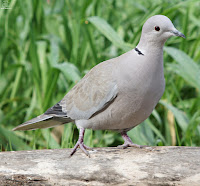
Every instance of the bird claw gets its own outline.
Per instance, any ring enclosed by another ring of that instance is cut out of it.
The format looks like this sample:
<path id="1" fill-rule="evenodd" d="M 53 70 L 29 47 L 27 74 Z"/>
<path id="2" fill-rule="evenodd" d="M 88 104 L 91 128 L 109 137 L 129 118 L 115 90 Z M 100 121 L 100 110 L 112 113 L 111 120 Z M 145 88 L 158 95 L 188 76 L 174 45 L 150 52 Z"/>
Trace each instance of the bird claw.
<path id="1" fill-rule="evenodd" d="M 93 149 L 87 146 L 83 143 L 83 139 L 85 130 L 84 128 L 80 128 L 79 138 L 76 144 L 72 150 L 71 154 L 70 152 L 70 157 L 75 153 L 78 147 L 89 157 L 90 157 L 90 155 L 88 151 L 86 149 L 90 150 Z"/>
<path id="2" fill-rule="evenodd" d="M 144 149 L 152 151 L 153 149 L 154 148 L 144 145 L 140 145 L 132 143 L 125 143 L 122 145 L 116 146 L 119 148 L 125 149 L 129 147 L 133 147 L 137 148 Z"/>
<path id="3" fill-rule="evenodd" d="M 126 149 L 124 148 L 132 147 L 141 148 L 145 148 L 149 146 L 134 144 L 131 140 L 129 136 L 128 136 L 126 132 L 122 132 L 121 134 L 124 140 L 124 144 L 122 145 L 117 146 L 120 148 Z"/>
<path id="4" fill-rule="evenodd" d="M 84 148 L 88 150 L 92 150 L 94 148 L 89 147 L 84 144 L 83 143 Z"/>
<path id="5" fill-rule="evenodd" d="M 125 143 L 122 145 L 120 145 L 117 147 L 125 149 L 126 148 L 130 147 L 143 148 L 144 146 L 132 143 Z"/>
<path id="6" fill-rule="evenodd" d="M 70 157 L 75 153 L 78 147 L 89 157 L 90 157 L 90 155 L 88 151 L 85 149 L 89 149 L 88 150 L 92 148 L 86 146 L 86 144 L 85 146 L 83 142 L 79 142 L 79 140 L 74 147 L 71 153 L 70 152 Z"/>

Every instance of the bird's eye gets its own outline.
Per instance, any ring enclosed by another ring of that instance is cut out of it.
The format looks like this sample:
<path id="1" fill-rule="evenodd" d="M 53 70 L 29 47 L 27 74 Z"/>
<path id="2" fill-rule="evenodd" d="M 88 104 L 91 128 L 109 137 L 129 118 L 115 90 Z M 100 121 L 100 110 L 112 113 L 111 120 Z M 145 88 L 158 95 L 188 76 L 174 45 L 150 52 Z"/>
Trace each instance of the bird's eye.
<path id="1" fill-rule="evenodd" d="M 155 26 L 155 30 L 158 31 L 160 30 L 160 27 L 159 26 Z"/>

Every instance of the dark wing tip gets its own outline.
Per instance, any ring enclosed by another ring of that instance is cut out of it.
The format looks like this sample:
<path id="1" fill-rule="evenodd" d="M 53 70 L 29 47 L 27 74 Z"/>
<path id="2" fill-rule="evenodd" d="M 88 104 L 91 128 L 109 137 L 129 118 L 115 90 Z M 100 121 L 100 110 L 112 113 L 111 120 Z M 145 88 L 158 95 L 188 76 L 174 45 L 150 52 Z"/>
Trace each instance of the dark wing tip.
<path id="1" fill-rule="evenodd" d="M 47 110 L 44 114 L 47 115 L 51 114 L 59 116 L 63 116 L 61 115 L 66 116 L 66 114 L 67 113 L 63 112 L 62 107 L 60 104 L 60 102 L 59 102 Z"/>

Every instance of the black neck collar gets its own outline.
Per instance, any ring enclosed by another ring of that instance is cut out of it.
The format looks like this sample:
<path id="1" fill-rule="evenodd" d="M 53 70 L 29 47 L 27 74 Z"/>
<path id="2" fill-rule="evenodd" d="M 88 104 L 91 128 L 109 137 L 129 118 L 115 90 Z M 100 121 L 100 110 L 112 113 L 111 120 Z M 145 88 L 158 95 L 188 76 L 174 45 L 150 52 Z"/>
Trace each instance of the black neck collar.
<path id="1" fill-rule="evenodd" d="M 145 55 L 137 48 L 135 48 L 135 50 L 138 54 L 139 55 Z"/>

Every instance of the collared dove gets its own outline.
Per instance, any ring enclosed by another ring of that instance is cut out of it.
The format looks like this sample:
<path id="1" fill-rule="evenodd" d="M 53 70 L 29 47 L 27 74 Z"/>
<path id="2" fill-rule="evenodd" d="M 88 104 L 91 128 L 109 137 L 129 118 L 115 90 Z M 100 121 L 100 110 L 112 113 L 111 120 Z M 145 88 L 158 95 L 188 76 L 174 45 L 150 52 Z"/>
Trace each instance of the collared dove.
<path id="1" fill-rule="evenodd" d="M 157 104 L 164 92 L 165 86 L 165 82 L 163 70 L 163 47 L 166 40 L 172 36 L 179 36 L 185 38 L 185 36 L 175 28 L 170 19 L 162 15 L 155 15 L 147 20 L 143 26 L 140 40 L 138 45 L 132 50 L 120 56 L 103 62 L 97 65 L 93 68 L 66 94 L 62 100 L 52 107 L 48 109 L 45 113 L 31 120 L 24 123 L 13 129 L 14 130 L 31 130 L 41 128 L 47 128 L 52 127 L 70 122 L 75 122 L 76 126 L 80 129 L 79 134 L 79 138 L 71 153 L 72 156 L 76 151 L 79 146 L 85 154 L 89 156 L 87 149 L 88 147 L 84 145 L 83 140 L 85 129 L 102 130 L 112 130 L 120 132 L 124 140 L 124 144 L 120 146 L 124 148 L 132 146 L 137 148 L 142 146 L 133 143 L 127 134 L 127 132 L 148 118 Z"/>

